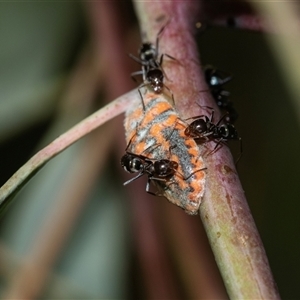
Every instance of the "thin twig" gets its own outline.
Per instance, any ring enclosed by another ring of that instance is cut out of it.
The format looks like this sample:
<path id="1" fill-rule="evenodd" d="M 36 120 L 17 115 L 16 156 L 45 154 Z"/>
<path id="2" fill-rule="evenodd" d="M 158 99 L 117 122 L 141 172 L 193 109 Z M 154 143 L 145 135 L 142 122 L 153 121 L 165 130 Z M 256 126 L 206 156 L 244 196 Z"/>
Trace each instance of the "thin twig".
<path id="1" fill-rule="evenodd" d="M 51 143 L 36 154 L 15 173 L 0 189 L 0 204 L 3 210 L 14 195 L 42 166 L 55 156 L 83 137 L 109 120 L 120 114 L 138 100 L 138 94 L 136 90 L 133 90 L 124 95 L 123 95 L 91 115 L 60 136 Z"/>

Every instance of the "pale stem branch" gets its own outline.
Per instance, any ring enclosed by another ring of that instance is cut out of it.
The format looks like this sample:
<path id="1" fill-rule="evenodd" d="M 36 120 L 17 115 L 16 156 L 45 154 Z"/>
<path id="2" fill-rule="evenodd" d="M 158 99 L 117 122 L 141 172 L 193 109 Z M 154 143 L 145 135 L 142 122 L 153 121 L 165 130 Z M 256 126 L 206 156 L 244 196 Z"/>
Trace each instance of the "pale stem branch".
<path id="1" fill-rule="evenodd" d="M 0 189 L 0 205 L 5 205 L 4 200 L 10 200 L 9 197 L 14 195 L 30 178 L 40 168 L 52 158 L 89 133 L 97 128 L 101 125 L 122 113 L 136 101 L 140 101 L 138 94 L 136 90 L 132 90 L 113 101 L 80 122 L 57 138 L 47 146 L 38 152 L 13 175 Z"/>

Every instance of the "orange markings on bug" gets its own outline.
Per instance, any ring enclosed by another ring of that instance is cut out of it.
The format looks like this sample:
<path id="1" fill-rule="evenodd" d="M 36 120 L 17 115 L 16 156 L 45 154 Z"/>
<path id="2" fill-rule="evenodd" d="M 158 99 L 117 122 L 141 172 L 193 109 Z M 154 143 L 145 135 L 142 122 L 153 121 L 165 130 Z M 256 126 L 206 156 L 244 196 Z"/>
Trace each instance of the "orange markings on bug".
<path id="1" fill-rule="evenodd" d="M 136 145 L 136 149 L 137 153 L 141 154 L 147 147 L 147 144 L 145 142 L 141 141 L 140 143 Z"/>
<path id="2" fill-rule="evenodd" d="M 152 93 L 147 93 L 144 97 L 145 111 L 140 103 L 139 107 L 132 108 L 127 111 L 124 125 L 125 126 L 127 143 L 130 143 L 127 151 L 138 156 L 143 156 L 154 161 L 161 160 L 167 160 L 177 162 L 178 166 L 170 178 L 162 180 L 151 179 L 151 183 L 156 186 L 160 193 L 168 199 L 172 203 L 182 208 L 189 214 L 197 215 L 204 192 L 205 181 L 206 175 L 204 163 L 200 153 L 200 150 L 194 139 L 186 137 L 184 131 L 187 125 L 181 120 L 172 106 L 163 96 Z"/>

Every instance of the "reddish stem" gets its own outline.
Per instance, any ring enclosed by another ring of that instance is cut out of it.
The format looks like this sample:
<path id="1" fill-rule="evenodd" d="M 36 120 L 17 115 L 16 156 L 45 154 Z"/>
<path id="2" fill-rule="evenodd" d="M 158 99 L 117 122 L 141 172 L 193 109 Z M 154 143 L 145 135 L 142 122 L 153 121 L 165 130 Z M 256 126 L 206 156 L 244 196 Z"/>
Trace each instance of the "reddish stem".
<path id="1" fill-rule="evenodd" d="M 270 298 L 275 299 L 279 298 L 278 292 L 272 276 L 265 252 L 251 214 L 229 150 L 225 146 L 210 155 L 204 156 L 207 172 L 206 191 L 200 209 L 200 214 L 228 293 L 231 298 L 247 299 L 266 299 Z M 172 81 L 169 84 L 175 96 L 176 109 L 182 118 L 203 114 L 196 103 L 216 108 L 216 104 L 208 93 L 198 93 L 207 89 L 199 64 L 195 63 L 197 59 L 197 49 L 192 34 L 193 25 L 201 3 L 192 1 L 144 2 L 136 1 L 135 3 L 142 30 L 150 42 L 154 42 L 156 34 L 166 20 L 171 19 L 170 23 L 166 28 L 161 39 L 160 48 L 161 53 L 167 53 L 177 59 L 180 64 L 172 62 L 164 63 L 165 72 Z M 215 145 L 208 145 L 212 150 Z"/>

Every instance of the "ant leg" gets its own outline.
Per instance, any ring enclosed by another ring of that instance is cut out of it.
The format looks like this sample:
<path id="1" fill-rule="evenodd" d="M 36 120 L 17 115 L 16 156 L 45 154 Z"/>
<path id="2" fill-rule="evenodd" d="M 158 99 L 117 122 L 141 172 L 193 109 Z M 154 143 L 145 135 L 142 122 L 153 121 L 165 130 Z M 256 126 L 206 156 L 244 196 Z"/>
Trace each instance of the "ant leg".
<path id="1" fill-rule="evenodd" d="M 171 185 L 176 183 L 177 182 L 174 181 L 170 182 L 166 185 L 165 190 L 167 190 Z"/>
<path id="2" fill-rule="evenodd" d="M 162 54 L 166 56 L 170 59 L 174 61 L 180 65 L 183 66 L 181 62 L 179 60 L 172 56 L 166 53 L 164 54 Z"/>
<path id="3" fill-rule="evenodd" d="M 175 102 L 174 95 L 171 90 L 168 86 L 164 85 L 165 88 L 170 92 L 173 104 L 175 107 Z"/>
<path id="4" fill-rule="evenodd" d="M 147 193 L 148 193 L 155 196 L 155 193 L 151 192 L 150 189 L 150 183 L 151 179 L 148 177 L 146 185 L 146 189 L 145 189 Z"/>
<path id="5" fill-rule="evenodd" d="M 203 118 L 206 120 L 204 121 L 210 121 L 208 117 L 205 115 L 200 115 L 192 117 L 185 119 L 184 120 L 184 121 L 193 120 Z"/>
<path id="6" fill-rule="evenodd" d="M 156 196 L 160 197 L 164 196 L 163 194 L 158 192 L 159 191 L 155 192 L 151 192 L 150 189 L 150 184 L 151 180 L 158 180 L 152 177 L 148 177 L 147 183 L 146 186 L 146 192 L 154 196 Z"/>
<path id="7" fill-rule="evenodd" d="M 167 80 L 171 82 L 171 80 L 170 80 L 165 72 L 163 67 L 162 66 L 164 54 L 163 53 L 160 57 L 160 61 L 159 59 L 158 66 L 161 71 L 162 71 L 163 75 Z"/>
<path id="8" fill-rule="evenodd" d="M 161 55 L 158 63 L 159 64 L 159 68 L 160 68 L 164 76 L 168 81 L 172 82 L 172 80 L 168 78 L 168 77 L 162 65 L 163 64 L 163 60 L 164 56 L 166 56 L 171 59 L 175 61 L 179 64 L 182 65 L 177 59 L 173 57 L 168 54 L 165 53 Z"/>
<path id="9" fill-rule="evenodd" d="M 139 58 L 130 53 L 129 52 L 128 56 L 135 61 L 140 64 L 144 65 L 145 63 Z"/>
<path id="10" fill-rule="evenodd" d="M 221 83 L 220 81 L 219 85 L 223 85 L 230 81 L 231 79 L 232 81 L 233 76 L 228 74 L 226 71 L 227 74 L 225 74 L 225 72 L 219 70 L 213 67 L 211 68 L 213 68 L 212 75 L 220 77 L 218 75 L 218 73 L 221 73 L 225 75 L 229 75 L 222 79 L 221 77 L 220 79 Z"/>
<path id="11" fill-rule="evenodd" d="M 164 54 L 163 54 L 160 56 L 159 65 L 162 69 L 162 66 Z"/>
<path id="12" fill-rule="evenodd" d="M 157 148 L 161 146 L 161 144 L 159 143 L 157 144 L 151 145 L 144 150 L 141 154 L 143 154 L 147 152 L 150 154 Z M 156 160 L 154 159 L 149 158 L 150 161 Z"/>
<path id="13" fill-rule="evenodd" d="M 144 71 L 137 71 L 132 73 L 131 72 L 131 76 L 132 80 L 136 82 L 137 83 L 139 83 L 136 78 L 136 76 L 141 75 L 145 76 L 144 75 Z"/>
<path id="14" fill-rule="evenodd" d="M 204 158 L 205 155 L 205 157 L 209 155 L 212 151 L 211 152 L 207 145 L 207 143 L 209 140 L 208 138 L 207 140 L 203 140 L 200 142 L 197 141 L 199 140 L 196 140 L 197 145 L 198 144 L 200 143 L 205 149 L 201 152 L 201 154 Z"/>
<path id="15" fill-rule="evenodd" d="M 200 136 L 202 137 L 195 137 L 194 139 L 196 143 L 201 145 L 203 144 L 206 148 L 208 147 L 204 144 L 206 143 L 210 140 L 209 136 L 213 134 L 212 132 L 207 132 L 209 133 L 204 133 Z"/>
<path id="16" fill-rule="evenodd" d="M 141 87 L 143 87 L 143 85 L 139 88 L 138 89 L 138 90 L 141 100 L 143 108 L 144 113 L 146 110 L 145 104 L 143 98 L 142 94 L 140 90 Z"/>
<path id="17" fill-rule="evenodd" d="M 156 41 L 156 46 L 157 52 L 159 48 L 158 49 L 159 45 L 159 39 L 166 27 L 170 22 L 171 19 L 169 19 L 162 27 L 157 34 Z"/>
<path id="18" fill-rule="evenodd" d="M 196 103 L 200 108 L 204 108 L 211 111 L 211 115 L 210 122 L 212 122 L 213 118 L 215 112 L 213 108 L 209 106 L 204 106 L 197 103 Z"/>
<path id="19" fill-rule="evenodd" d="M 204 105 L 201 105 L 197 103 L 197 105 L 201 108 L 205 108 L 213 112 L 214 112 L 214 111 L 213 107 L 208 106 Z"/>
<path id="20" fill-rule="evenodd" d="M 215 152 L 224 145 L 226 145 L 228 148 L 228 146 L 225 142 L 227 141 L 225 139 L 221 138 L 216 144 L 213 150 L 213 152 Z"/>
<path id="21" fill-rule="evenodd" d="M 223 79 L 222 84 L 223 85 L 228 82 L 232 80 L 233 76 L 230 76 L 229 74 L 229 76 Z"/>
<path id="22" fill-rule="evenodd" d="M 224 114 L 219 120 L 216 125 L 217 126 L 219 126 L 221 122 L 225 119 L 226 119 L 227 116 L 229 116 L 229 112 L 228 112 Z"/>
<path id="23" fill-rule="evenodd" d="M 131 137 L 127 146 L 125 150 L 126 153 L 128 149 L 131 144 L 133 139 L 136 135 L 137 130 L 132 137 Z"/>
<path id="24" fill-rule="evenodd" d="M 139 178 L 145 174 L 144 171 L 145 170 L 142 171 L 136 176 L 123 183 L 124 186 L 134 181 Z"/>
<path id="25" fill-rule="evenodd" d="M 206 106 L 202 106 L 197 103 L 199 107 L 207 108 L 211 110 L 211 115 L 210 122 L 213 123 L 213 120 L 215 111 L 212 107 Z M 214 125 L 218 127 L 224 119 L 226 119 L 227 116 L 229 116 L 229 112 L 226 112 L 219 120 L 219 121 Z"/>
<path id="26" fill-rule="evenodd" d="M 175 124 L 170 134 L 166 139 L 166 141 L 169 141 L 171 137 L 172 136 L 176 126 L 177 122 L 177 119 L 175 123 Z M 169 151 L 171 147 L 172 149 L 173 147 L 174 146 L 170 146 Z"/>
<path id="27" fill-rule="evenodd" d="M 180 179 L 187 180 L 196 173 L 207 169 L 207 167 L 203 167 L 205 168 L 202 168 L 193 172 L 188 176 L 186 177 L 184 177 L 184 175 L 177 171 L 176 171 L 175 175 L 178 175 L 182 178 Z M 171 182 L 168 186 L 173 183 L 175 182 Z"/>
<path id="28" fill-rule="evenodd" d="M 229 146 L 225 143 L 226 141 L 226 140 L 222 138 L 220 139 L 216 142 L 215 142 L 216 144 L 213 150 L 206 155 L 212 155 L 210 154 L 214 153 L 224 145 L 228 146 L 227 147 Z"/>
<path id="29" fill-rule="evenodd" d="M 182 179 L 187 180 L 188 179 L 196 173 L 202 171 L 207 170 L 207 167 L 206 167 L 199 169 L 191 173 L 188 177 Z"/>

